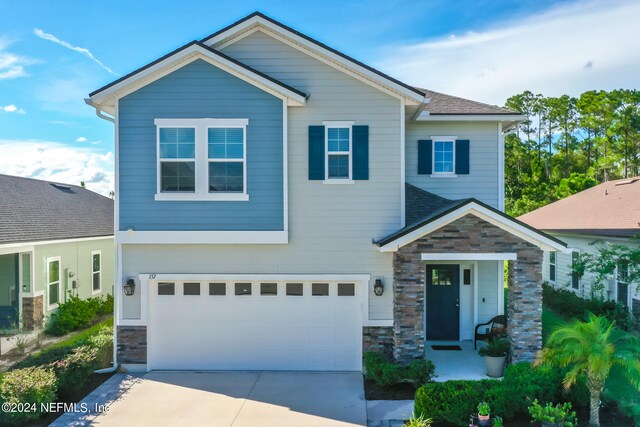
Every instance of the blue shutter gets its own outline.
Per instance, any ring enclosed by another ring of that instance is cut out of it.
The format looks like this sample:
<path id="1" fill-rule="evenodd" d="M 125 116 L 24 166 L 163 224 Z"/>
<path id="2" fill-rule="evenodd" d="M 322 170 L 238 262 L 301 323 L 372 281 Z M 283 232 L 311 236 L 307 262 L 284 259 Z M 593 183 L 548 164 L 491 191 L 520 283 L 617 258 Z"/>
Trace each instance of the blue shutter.
<path id="1" fill-rule="evenodd" d="M 433 151 L 432 144 L 432 140 L 418 140 L 418 174 L 425 174 L 430 175 L 432 172 L 432 155 Z"/>
<path id="2" fill-rule="evenodd" d="M 325 180 L 325 126 L 309 126 L 308 130 L 309 134 L 308 147 L 308 164 L 309 170 L 308 172 L 309 180 Z"/>
<path id="3" fill-rule="evenodd" d="M 369 159 L 368 126 L 365 125 L 361 126 L 352 126 L 352 137 L 353 141 L 352 151 L 353 157 L 352 170 L 353 180 L 369 180 L 369 170 L 368 165 Z"/>
<path id="4" fill-rule="evenodd" d="M 470 144 L 469 140 L 455 140 L 455 174 L 469 174 L 470 167 L 470 163 L 469 148 Z"/>

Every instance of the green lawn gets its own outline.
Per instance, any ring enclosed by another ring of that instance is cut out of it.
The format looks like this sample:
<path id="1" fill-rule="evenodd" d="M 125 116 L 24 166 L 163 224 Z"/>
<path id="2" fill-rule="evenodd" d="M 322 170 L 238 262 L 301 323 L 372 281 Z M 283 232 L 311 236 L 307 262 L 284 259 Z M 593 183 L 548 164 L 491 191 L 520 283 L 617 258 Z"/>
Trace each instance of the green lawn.
<path id="1" fill-rule="evenodd" d="M 98 330 L 106 326 L 113 327 L 113 317 L 109 317 L 109 318 L 86 329 L 77 334 L 70 337 L 62 341 L 52 345 L 48 347 L 44 351 L 61 347 L 70 346 L 76 346 L 87 340 L 91 336 L 96 334 Z"/>

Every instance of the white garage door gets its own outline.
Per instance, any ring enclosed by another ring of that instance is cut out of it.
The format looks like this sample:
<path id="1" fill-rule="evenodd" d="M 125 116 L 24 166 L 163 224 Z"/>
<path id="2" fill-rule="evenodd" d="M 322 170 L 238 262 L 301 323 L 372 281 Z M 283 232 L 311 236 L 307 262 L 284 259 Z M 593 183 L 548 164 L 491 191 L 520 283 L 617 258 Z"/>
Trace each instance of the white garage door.
<path id="1" fill-rule="evenodd" d="M 255 281 L 219 281 L 149 281 L 148 369 L 203 370 L 302 370 L 325 371 L 360 371 L 362 356 L 362 285 L 355 282 L 299 281 L 295 282 Z"/>

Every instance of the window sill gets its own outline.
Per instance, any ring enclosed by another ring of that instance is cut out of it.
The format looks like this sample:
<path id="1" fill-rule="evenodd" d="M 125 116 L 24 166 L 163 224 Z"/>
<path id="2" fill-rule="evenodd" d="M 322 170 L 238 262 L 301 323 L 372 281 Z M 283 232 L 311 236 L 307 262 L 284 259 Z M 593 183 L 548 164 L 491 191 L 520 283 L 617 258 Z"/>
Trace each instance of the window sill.
<path id="1" fill-rule="evenodd" d="M 217 194 L 209 193 L 206 194 L 186 193 L 181 194 L 177 193 L 159 193 L 154 196 L 155 201 L 249 201 L 249 195 L 245 193 L 221 193 Z"/>
<path id="2" fill-rule="evenodd" d="M 355 181 L 350 179 L 325 179 L 324 181 L 323 179 L 323 184 L 334 185 L 340 185 L 355 184 Z"/>
<path id="3" fill-rule="evenodd" d="M 92 290 L 92 296 L 98 294 L 102 292 L 101 288 L 97 290 Z"/>
<path id="4" fill-rule="evenodd" d="M 436 173 L 430 175 L 430 178 L 438 178 L 436 179 L 445 178 L 457 178 L 458 176 L 457 174 L 443 173 Z"/>

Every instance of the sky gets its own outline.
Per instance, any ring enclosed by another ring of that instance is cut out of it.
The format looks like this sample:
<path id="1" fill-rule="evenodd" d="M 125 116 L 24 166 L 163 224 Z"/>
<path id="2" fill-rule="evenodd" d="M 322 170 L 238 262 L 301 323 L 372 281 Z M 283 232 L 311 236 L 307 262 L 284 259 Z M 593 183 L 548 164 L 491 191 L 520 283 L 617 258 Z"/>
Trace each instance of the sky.
<path id="1" fill-rule="evenodd" d="M 503 1 L 469 0 L 379 0 L 269 1 L 223 0 L 155 1 L 32 0 L 28 1 L 0 0 L 0 172 L 73 184 L 84 181 L 89 189 L 107 195 L 113 188 L 113 124 L 98 118 L 84 100 L 88 93 L 194 39 L 199 39 L 257 10 L 409 84 L 502 106 L 507 97 L 527 89 L 547 96 L 576 95 L 590 89 L 640 88 L 640 2 L 624 0 L 590 1 L 514 0 Z"/>

